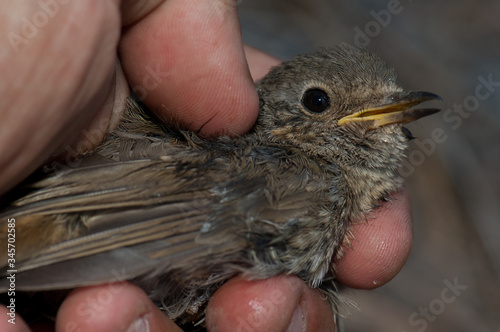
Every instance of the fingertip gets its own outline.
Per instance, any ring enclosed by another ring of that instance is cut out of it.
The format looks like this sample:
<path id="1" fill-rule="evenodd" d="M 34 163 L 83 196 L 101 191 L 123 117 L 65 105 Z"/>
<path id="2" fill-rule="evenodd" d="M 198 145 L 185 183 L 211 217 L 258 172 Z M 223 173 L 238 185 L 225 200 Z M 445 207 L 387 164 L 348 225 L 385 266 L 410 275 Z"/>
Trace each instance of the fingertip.
<path id="1" fill-rule="evenodd" d="M 141 21 L 125 30 L 120 47 L 120 53 L 123 66 L 135 94 L 162 118 L 191 130 L 198 131 L 205 137 L 223 133 L 235 136 L 242 135 L 251 128 L 258 114 L 258 97 L 244 55 L 236 6 L 223 1 L 200 2 L 196 0 L 171 0 L 162 4 Z"/>
<path id="2" fill-rule="evenodd" d="M 396 276 L 402 268 L 408 257 L 411 250 L 413 236 L 409 197 L 407 192 L 404 190 L 394 195 L 391 201 L 385 204 L 374 212 L 374 219 L 370 218 L 367 222 L 362 222 L 352 225 L 350 230 L 353 236 L 350 245 L 346 250 L 344 256 L 339 260 L 337 268 L 337 276 L 340 282 L 348 286 L 356 288 L 370 289 L 382 286 Z"/>
<path id="3" fill-rule="evenodd" d="M 313 332 L 318 331 L 336 331 L 336 320 L 329 302 L 317 290 L 304 286 L 301 302 L 303 313 L 306 317 L 306 327 L 305 331 Z"/>
<path id="4" fill-rule="evenodd" d="M 0 331 L 9 332 L 29 332 L 30 330 L 24 321 L 19 317 L 15 311 L 15 306 L 13 311 L 5 306 L 0 305 Z"/>
<path id="5" fill-rule="evenodd" d="M 282 61 L 279 59 L 250 46 L 244 44 L 244 49 L 246 58 L 248 63 L 251 75 L 254 81 L 258 81 L 264 77 L 269 71 L 273 67 L 279 65 Z"/>
<path id="6" fill-rule="evenodd" d="M 111 284 L 79 288 L 70 293 L 61 306 L 57 315 L 56 330 L 61 331 L 91 331 L 95 332 L 116 331 L 182 331 L 159 310 L 154 305 L 143 291 L 135 285 L 125 282 Z"/>
<path id="7" fill-rule="evenodd" d="M 236 277 L 230 280 L 219 289 L 210 300 L 206 313 L 207 330 L 212 331 L 233 331 L 237 330 L 256 331 L 334 331 L 335 326 L 333 314 L 327 302 L 317 291 L 306 286 L 299 278 L 292 276 L 278 276 L 265 280 L 249 281 L 241 277 Z"/>
<path id="8" fill-rule="evenodd" d="M 212 297 L 208 305 L 206 317 L 207 327 L 209 331 L 227 331 L 242 330 L 255 331 L 264 329 L 277 331 L 280 326 L 282 331 L 287 326 L 293 312 L 300 297 L 300 290 L 296 287 L 291 287 L 295 280 L 284 277 L 277 277 L 269 279 L 256 281 L 250 281 L 240 277 L 235 277 L 224 284 Z"/>

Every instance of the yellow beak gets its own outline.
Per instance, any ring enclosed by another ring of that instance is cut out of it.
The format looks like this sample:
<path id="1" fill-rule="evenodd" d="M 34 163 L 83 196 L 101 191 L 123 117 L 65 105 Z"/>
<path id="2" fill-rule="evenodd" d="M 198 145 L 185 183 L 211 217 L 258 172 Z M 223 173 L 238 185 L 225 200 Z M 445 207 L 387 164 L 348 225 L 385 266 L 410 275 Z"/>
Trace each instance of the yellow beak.
<path id="1" fill-rule="evenodd" d="M 442 100 L 439 96 L 432 93 L 419 91 L 417 92 L 401 93 L 394 96 L 394 101 L 395 102 L 366 109 L 344 117 L 337 122 L 340 127 L 350 123 L 363 121 L 364 122 L 372 121 L 371 126 L 374 128 L 396 123 L 403 124 L 411 122 L 421 118 L 435 113 L 439 111 L 439 109 L 430 108 L 426 109 L 409 109 L 413 106 L 429 100 Z"/>

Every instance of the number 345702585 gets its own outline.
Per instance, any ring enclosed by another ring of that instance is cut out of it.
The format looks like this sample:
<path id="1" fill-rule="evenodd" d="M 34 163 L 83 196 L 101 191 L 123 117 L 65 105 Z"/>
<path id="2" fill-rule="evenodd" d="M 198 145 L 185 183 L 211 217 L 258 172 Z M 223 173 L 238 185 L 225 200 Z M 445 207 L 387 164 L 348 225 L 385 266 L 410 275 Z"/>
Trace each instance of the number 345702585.
<path id="1" fill-rule="evenodd" d="M 14 256 L 15 258 L 15 219 L 13 218 L 9 218 L 8 221 L 8 257 L 9 255 L 8 263 L 11 264 L 15 263 Z"/>

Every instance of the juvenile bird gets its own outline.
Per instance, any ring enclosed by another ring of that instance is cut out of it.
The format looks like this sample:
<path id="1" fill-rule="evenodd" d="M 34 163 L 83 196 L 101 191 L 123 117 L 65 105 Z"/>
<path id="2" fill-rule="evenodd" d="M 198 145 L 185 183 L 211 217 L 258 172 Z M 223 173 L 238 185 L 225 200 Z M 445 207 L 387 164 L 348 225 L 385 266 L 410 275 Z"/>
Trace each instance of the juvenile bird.
<path id="1" fill-rule="evenodd" d="M 15 219 L 15 249 L 16 290 L 29 291 L 65 289 L 120 280 L 131 280 L 141 286 L 165 310 L 169 317 L 184 325 L 202 318 L 206 303 L 215 290 L 228 279 L 240 273 L 251 279 L 264 279 L 280 274 L 294 274 L 325 294 L 334 308 L 336 303 L 335 289 L 331 282 L 335 276 L 334 257 L 340 255 L 341 245 L 351 220 L 360 220 L 392 192 L 399 189 L 402 183 L 396 172 L 412 134 L 401 125 L 434 113 L 437 109 L 411 109 L 414 105 L 440 97 L 428 92 L 406 92 L 397 84 L 395 72 L 374 54 L 347 48 L 333 48 L 299 56 L 275 68 L 257 85 L 260 101 L 260 115 L 253 129 L 246 135 L 234 138 L 225 136 L 210 140 L 199 137 L 196 133 L 166 127 L 131 100 L 125 116 L 120 125 L 92 155 L 84 157 L 76 167 L 42 171 L 7 195 L 11 201 L 1 213 L 0 248 L 7 248 L 7 223 Z M 6 251 L 2 249 L 0 291 L 8 289 L 9 262 Z"/>

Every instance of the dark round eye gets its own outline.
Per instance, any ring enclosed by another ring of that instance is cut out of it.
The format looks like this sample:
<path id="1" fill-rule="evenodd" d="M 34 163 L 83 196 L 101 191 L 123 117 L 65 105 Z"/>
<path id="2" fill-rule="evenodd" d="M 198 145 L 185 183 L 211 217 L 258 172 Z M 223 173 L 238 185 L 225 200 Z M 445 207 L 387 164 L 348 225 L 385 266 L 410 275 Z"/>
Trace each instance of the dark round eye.
<path id="1" fill-rule="evenodd" d="M 330 100 L 327 93 L 320 89 L 314 88 L 316 89 L 310 89 L 305 92 L 302 99 L 302 103 L 307 110 L 314 113 L 319 113 L 323 112 L 329 108 L 330 104 Z"/>

